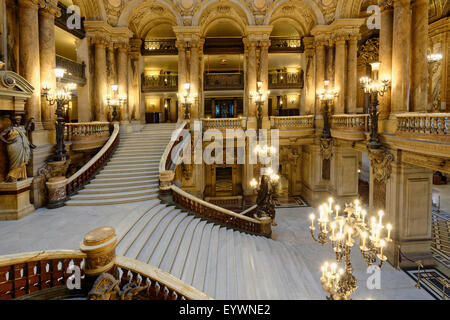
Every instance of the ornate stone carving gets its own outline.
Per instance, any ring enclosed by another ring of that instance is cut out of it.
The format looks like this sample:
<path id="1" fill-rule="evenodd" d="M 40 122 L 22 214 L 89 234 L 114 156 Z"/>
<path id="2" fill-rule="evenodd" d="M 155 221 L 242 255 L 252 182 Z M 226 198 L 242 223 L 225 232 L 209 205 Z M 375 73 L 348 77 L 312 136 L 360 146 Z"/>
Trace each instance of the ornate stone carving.
<path id="1" fill-rule="evenodd" d="M 192 178 L 192 165 L 182 163 L 181 166 L 182 174 L 184 179 L 188 181 L 189 180 Z"/>
<path id="2" fill-rule="evenodd" d="M 392 168 L 391 164 L 394 159 L 394 155 L 388 151 L 384 149 L 368 149 L 368 154 L 373 174 L 376 181 L 385 183 L 390 179 L 391 171 L 392 173 Z"/>
<path id="3" fill-rule="evenodd" d="M 58 1 L 56 0 L 40 0 L 39 3 L 40 8 L 44 11 L 57 17 L 60 17 L 62 13 L 60 8 L 58 8 Z"/>
<path id="4" fill-rule="evenodd" d="M 325 160 L 330 160 L 332 156 L 333 139 L 331 138 L 321 138 L 320 141 L 320 145 L 322 157 Z"/>
<path id="5" fill-rule="evenodd" d="M 379 39 L 380 38 L 376 37 L 375 38 L 371 38 L 366 41 L 361 47 L 359 51 L 358 49 L 359 58 L 366 63 L 370 63 L 379 60 Z"/>
<path id="6" fill-rule="evenodd" d="M 100 275 L 94 283 L 92 288 L 88 294 L 88 298 L 91 300 L 132 300 L 136 298 L 141 292 L 148 289 L 149 283 L 144 286 L 140 286 L 134 282 L 128 283 L 120 290 L 120 281 L 110 274 L 106 273 Z"/>
<path id="7" fill-rule="evenodd" d="M 124 0 L 103 0 L 105 10 L 108 17 L 108 22 L 113 26 L 117 24 L 119 18 L 124 6 Z"/>

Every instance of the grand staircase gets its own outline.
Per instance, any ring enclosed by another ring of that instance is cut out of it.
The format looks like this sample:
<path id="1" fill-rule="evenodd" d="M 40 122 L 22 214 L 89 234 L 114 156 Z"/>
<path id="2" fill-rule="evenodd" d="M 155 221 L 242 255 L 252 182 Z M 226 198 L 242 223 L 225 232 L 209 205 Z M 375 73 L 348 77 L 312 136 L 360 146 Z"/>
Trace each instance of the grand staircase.
<path id="1" fill-rule="evenodd" d="M 119 145 L 110 160 L 100 173 L 82 190 L 68 201 L 65 205 L 72 206 L 85 206 L 112 205 L 156 199 L 159 191 L 159 163 L 162 155 L 177 124 L 155 124 L 145 126 L 141 132 L 133 133 L 121 134 Z"/>

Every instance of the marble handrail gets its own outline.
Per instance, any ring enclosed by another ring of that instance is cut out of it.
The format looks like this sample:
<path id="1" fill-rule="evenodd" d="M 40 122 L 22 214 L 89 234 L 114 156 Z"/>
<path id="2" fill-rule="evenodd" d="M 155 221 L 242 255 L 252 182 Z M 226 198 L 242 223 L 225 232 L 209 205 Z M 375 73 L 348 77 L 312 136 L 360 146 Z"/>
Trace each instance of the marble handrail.
<path id="1" fill-rule="evenodd" d="M 434 139 L 441 141 L 450 141 L 450 113 L 411 113 L 396 114 L 397 122 L 397 130 L 396 135 L 416 137 L 420 137 L 433 140 Z"/>
<path id="2" fill-rule="evenodd" d="M 109 122 L 88 122 L 84 123 L 65 123 L 65 141 L 72 141 L 73 139 L 77 139 L 85 137 L 103 135 L 107 132 L 109 132 L 109 128 L 110 124 Z"/>
<path id="3" fill-rule="evenodd" d="M 208 119 L 202 118 L 204 119 L 201 119 L 203 123 L 203 130 L 214 129 L 224 130 L 229 129 L 246 129 L 247 118 L 224 118 L 212 119 Z"/>
<path id="4" fill-rule="evenodd" d="M 314 115 L 307 115 L 305 116 L 292 116 L 280 117 L 274 116 L 270 117 L 272 125 L 273 128 L 278 129 L 310 129 L 314 128 Z"/>
<path id="5" fill-rule="evenodd" d="M 370 128 L 369 114 L 345 114 L 343 115 L 333 115 L 331 122 L 331 128 L 335 130 L 360 131 L 363 132 L 368 132 Z"/>
<path id="6" fill-rule="evenodd" d="M 171 139 L 169 144 L 167 145 L 163 154 L 161 158 L 159 166 L 159 170 L 160 174 L 165 171 L 166 171 L 166 167 L 171 155 L 173 149 L 176 144 L 178 143 L 181 136 L 182 131 L 186 128 L 187 124 L 187 121 L 182 121 L 181 123 L 177 124 L 177 128 L 172 133 Z"/>

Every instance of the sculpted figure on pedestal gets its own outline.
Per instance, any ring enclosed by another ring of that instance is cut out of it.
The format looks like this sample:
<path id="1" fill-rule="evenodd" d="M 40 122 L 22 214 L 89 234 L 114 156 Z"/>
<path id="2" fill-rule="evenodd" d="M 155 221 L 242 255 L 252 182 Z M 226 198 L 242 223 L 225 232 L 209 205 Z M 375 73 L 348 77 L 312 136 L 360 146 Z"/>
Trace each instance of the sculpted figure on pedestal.
<path id="1" fill-rule="evenodd" d="M 2 118 L 2 127 L 5 128 L 0 134 L 0 140 L 6 144 L 9 162 L 9 171 L 6 178 L 6 182 L 16 182 L 27 178 L 26 168 L 31 156 L 31 149 L 37 148 L 29 141 L 29 133 L 34 130 L 34 120 L 33 118 L 29 120 L 25 127 L 21 126 L 20 125 L 21 116 L 17 117 L 14 125 L 12 125 L 12 121 L 8 118 Z"/>

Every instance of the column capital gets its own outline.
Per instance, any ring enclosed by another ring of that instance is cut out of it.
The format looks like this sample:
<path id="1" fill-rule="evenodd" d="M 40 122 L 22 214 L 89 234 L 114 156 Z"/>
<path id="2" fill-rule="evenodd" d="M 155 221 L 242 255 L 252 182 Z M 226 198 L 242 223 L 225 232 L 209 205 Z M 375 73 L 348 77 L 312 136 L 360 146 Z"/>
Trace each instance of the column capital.
<path id="1" fill-rule="evenodd" d="M 110 39 L 105 36 L 98 35 L 94 35 L 90 37 L 91 44 L 93 44 L 93 45 L 106 48 L 110 42 Z"/>
<path id="2" fill-rule="evenodd" d="M 116 42 L 115 44 L 114 42 L 114 47 L 120 51 L 128 51 L 130 47 L 128 42 Z"/>
<path id="3" fill-rule="evenodd" d="M 393 9 L 393 0 L 379 0 L 378 3 L 380 7 L 381 11 Z"/>
<path id="4" fill-rule="evenodd" d="M 60 17 L 61 15 L 61 10 L 58 6 L 58 1 L 56 0 L 39 0 L 40 12 L 42 14 L 48 14 L 53 16 Z"/>

